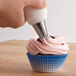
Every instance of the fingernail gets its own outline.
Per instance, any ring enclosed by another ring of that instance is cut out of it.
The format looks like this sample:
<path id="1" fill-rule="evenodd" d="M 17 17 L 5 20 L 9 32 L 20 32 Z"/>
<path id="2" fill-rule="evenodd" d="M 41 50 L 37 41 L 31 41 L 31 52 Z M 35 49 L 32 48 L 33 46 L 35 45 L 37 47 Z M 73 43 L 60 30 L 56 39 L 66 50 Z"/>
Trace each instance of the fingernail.
<path id="1" fill-rule="evenodd" d="M 45 0 L 41 0 L 43 1 L 43 5 L 47 5 L 47 1 Z"/>

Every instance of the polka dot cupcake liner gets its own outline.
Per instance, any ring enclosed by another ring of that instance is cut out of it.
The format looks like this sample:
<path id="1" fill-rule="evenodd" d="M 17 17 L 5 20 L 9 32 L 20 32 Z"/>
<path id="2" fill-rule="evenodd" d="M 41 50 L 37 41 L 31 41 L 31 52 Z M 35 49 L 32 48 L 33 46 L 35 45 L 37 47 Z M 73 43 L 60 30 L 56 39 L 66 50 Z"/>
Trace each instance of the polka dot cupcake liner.
<path id="1" fill-rule="evenodd" d="M 31 65 L 34 71 L 41 72 L 56 72 L 61 70 L 63 66 L 65 60 L 67 56 L 67 54 L 57 55 L 52 55 L 54 54 L 48 55 L 42 55 L 44 54 L 38 55 L 33 55 L 29 53 L 27 53 L 27 55 L 29 59 Z"/>

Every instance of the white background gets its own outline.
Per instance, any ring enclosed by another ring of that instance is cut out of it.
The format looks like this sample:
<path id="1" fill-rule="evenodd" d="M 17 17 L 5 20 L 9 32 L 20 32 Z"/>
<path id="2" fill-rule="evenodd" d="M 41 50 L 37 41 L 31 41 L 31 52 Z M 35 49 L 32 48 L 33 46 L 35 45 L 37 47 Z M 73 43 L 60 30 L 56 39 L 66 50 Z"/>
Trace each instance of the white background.
<path id="1" fill-rule="evenodd" d="M 48 2 L 48 18 L 46 22 L 47 24 L 47 28 L 50 35 L 61 35 L 65 37 L 68 42 L 72 42 L 76 43 L 76 0 L 47 0 Z M 4 29 L 0 28 L 0 43 L 1 41 L 10 40 L 14 40 L 12 39 L 17 40 L 27 40 L 34 35 L 36 35 L 36 34 L 33 28 L 31 27 L 33 26 L 31 26 L 26 23 L 25 25 L 17 29 L 13 29 L 9 28 Z"/>

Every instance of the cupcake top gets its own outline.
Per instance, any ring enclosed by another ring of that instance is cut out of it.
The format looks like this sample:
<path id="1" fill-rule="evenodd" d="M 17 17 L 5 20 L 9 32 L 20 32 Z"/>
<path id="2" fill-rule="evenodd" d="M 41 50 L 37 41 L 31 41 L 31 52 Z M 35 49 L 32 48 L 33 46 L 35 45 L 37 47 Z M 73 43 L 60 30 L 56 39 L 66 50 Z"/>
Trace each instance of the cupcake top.
<path id="1" fill-rule="evenodd" d="M 68 45 L 65 41 L 63 37 L 55 36 L 56 37 L 50 36 L 46 37 L 45 39 L 41 39 L 36 36 L 35 36 L 31 38 L 28 43 L 26 47 L 29 53 L 33 54 L 34 55 L 41 53 L 42 54 L 55 54 L 59 55 L 63 54 L 67 54 L 67 53 L 69 49 Z"/>

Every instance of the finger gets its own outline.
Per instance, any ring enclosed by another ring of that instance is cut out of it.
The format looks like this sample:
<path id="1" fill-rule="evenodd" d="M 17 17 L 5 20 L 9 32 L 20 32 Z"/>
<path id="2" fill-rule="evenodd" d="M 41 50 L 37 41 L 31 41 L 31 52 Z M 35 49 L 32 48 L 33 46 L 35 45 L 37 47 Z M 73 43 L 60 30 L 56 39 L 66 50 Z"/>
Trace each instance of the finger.
<path id="1" fill-rule="evenodd" d="M 25 6 L 31 6 L 35 8 L 43 8 L 47 6 L 47 4 L 46 0 L 25 0 Z"/>

